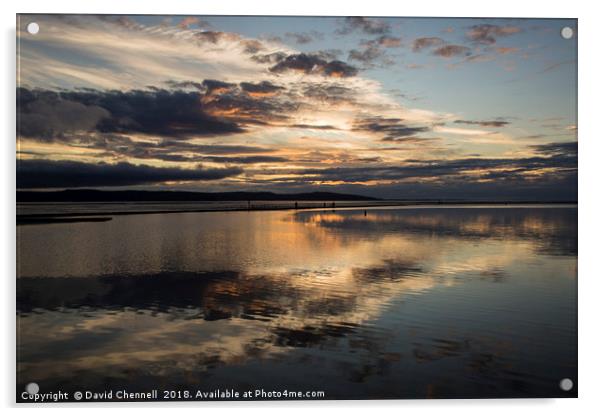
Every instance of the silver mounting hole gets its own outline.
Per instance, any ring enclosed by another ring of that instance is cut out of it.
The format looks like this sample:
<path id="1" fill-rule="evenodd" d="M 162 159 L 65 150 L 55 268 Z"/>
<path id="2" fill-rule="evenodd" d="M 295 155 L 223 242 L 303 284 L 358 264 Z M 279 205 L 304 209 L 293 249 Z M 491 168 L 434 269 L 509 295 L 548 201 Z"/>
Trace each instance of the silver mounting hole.
<path id="1" fill-rule="evenodd" d="M 568 26 L 561 29 L 561 35 L 564 39 L 568 39 L 567 40 L 572 38 L 574 34 L 574 32 L 572 28 Z"/>
<path id="2" fill-rule="evenodd" d="M 572 390 L 573 386 L 573 382 L 571 379 L 567 378 L 563 379 L 562 379 L 559 384 L 561 389 L 564 391 L 568 391 Z"/>
<path id="3" fill-rule="evenodd" d="M 37 383 L 33 382 L 26 384 L 25 391 L 29 394 L 34 395 L 38 393 L 39 391 L 39 386 Z"/>
<path id="4" fill-rule="evenodd" d="M 30 34 L 34 35 L 38 33 L 40 28 L 38 24 L 36 22 L 32 22 L 27 25 L 27 32 Z"/>

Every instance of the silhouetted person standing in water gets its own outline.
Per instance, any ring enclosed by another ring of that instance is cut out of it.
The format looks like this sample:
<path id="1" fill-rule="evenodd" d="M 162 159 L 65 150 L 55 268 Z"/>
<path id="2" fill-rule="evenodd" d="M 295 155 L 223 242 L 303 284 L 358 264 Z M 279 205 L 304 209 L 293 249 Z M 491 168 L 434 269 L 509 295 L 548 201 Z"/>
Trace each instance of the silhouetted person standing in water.
<path id="1" fill-rule="evenodd" d="M 299 209 L 298 208 L 298 202 L 295 202 L 295 210 Z"/>

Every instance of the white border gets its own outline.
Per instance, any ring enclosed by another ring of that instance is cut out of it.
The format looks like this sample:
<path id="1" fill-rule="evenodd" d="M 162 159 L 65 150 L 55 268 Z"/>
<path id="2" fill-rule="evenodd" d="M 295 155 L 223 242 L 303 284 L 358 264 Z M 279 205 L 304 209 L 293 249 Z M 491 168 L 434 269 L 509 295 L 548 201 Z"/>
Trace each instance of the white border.
<path id="1" fill-rule="evenodd" d="M 601 214 L 600 171 L 602 152 L 599 121 L 600 97 L 600 16 L 593 1 L 562 1 L 528 2 L 524 0 L 506 0 L 497 2 L 457 0 L 451 1 L 397 1 L 371 0 L 367 1 L 345 0 L 340 1 L 306 0 L 295 2 L 252 0 L 189 1 L 143 2 L 136 0 L 107 0 L 92 2 L 72 0 L 23 0 L 2 2 L 2 56 L 1 63 L 3 93 L 1 99 L 2 157 L 1 250 L 3 310 L 1 350 L 3 362 L 0 380 L 0 403 L 14 412 L 15 290 L 15 141 L 15 13 L 188 14 L 346 15 L 383 16 L 499 17 L 560 17 L 579 18 L 579 130 L 581 134 L 579 147 L 579 399 L 547 400 L 472 400 L 313 402 L 210 403 L 146 404 L 141 412 L 163 415 L 171 407 L 184 411 L 234 414 L 240 412 L 263 415 L 267 412 L 305 415 L 309 412 L 327 412 L 342 411 L 356 416 L 371 410 L 393 414 L 406 413 L 461 415 L 504 415 L 529 412 L 551 415 L 590 414 L 599 411 L 600 361 L 600 309 L 602 290 L 602 275 L 598 264 Z M 121 413 L 131 412 L 136 404 L 103 404 L 84 411 L 104 415 L 108 409 Z M 43 408 L 45 413 L 82 413 L 83 405 L 68 405 L 48 405 Z M 24 407 L 29 412 L 36 408 Z"/>

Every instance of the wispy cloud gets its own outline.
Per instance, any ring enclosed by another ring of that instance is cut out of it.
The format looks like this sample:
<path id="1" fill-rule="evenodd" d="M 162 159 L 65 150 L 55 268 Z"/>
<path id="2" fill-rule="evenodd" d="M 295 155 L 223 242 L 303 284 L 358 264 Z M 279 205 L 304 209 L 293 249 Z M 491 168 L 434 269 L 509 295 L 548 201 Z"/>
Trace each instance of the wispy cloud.
<path id="1" fill-rule="evenodd" d="M 498 54 L 503 55 L 505 55 L 519 52 L 520 50 L 519 48 L 515 47 L 499 47 L 495 48 L 495 50 Z"/>
<path id="2" fill-rule="evenodd" d="M 471 51 L 468 47 L 460 45 L 447 45 L 436 48 L 432 53 L 434 55 L 446 58 L 461 56 L 466 56 L 470 55 Z"/>
<path id="3" fill-rule="evenodd" d="M 269 69 L 272 73 L 280 73 L 288 71 L 294 71 L 306 74 L 316 74 L 334 77 L 351 77 L 358 74 L 358 69 L 344 62 L 336 60 L 328 61 L 319 56 L 310 54 L 300 53 L 298 54 L 292 54 L 287 56 Z"/>
<path id="4" fill-rule="evenodd" d="M 455 124 L 459 124 L 478 125 L 484 127 L 504 127 L 510 124 L 510 122 L 502 119 L 490 120 L 463 120 L 459 119 L 454 121 Z"/>
<path id="5" fill-rule="evenodd" d="M 341 27 L 337 29 L 337 33 L 342 34 L 347 34 L 356 31 L 372 35 L 383 35 L 387 33 L 391 30 L 390 24 L 382 19 L 361 17 L 346 17 L 342 22 Z"/>
<path id="6" fill-rule="evenodd" d="M 421 51 L 423 49 L 427 49 L 435 46 L 439 46 L 445 43 L 444 40 L 438 37 L 424 37 L 422 38 L 418 38 L 413 41 L 412 49 L 415 52 Z"/>
<path id="7" fill-rule="evenodd" d="M 571 64 L 573 64 L 576 62 L 573 60 L 566 60 L 564 61 L 556 62 L 549 65 L 544 68 L 540 71 L 539 70 L 539 74 L 541 74 L 555 70 L 563 66 Z"/>
<path id="8" fill-rule="evenodd" d="M 197 27 L 203 29 L 207 29 L 211 28 L 211 25 L 207 22 L 195 16 L 190 16 L 184 18 L 177 23 L 178 27 L 182 29 L 188 29 L 192 27 Z"/>
<path id="9" fill-rule="evenodd" d="M 491 24 L 472 25 L 466 33 L 466 37 L 471 41 L 482 44 L 488 45 L 495 44 L 499 37 L 505 37 L 519 33 L 523 30 L 520 27 L 511 25 L 502 26 Z"/>
<path id="10" fill-rule="evenodd" d="M 289 32 L 285 33 L 285 37 L 292 39 L 295 43 L 300 44 L 307 44 L 315 41 L 316 40 L 321 40 L 324 38 L 324 34 L 320 32 L 316 31 L 312 31 L 310 32 Z"/>

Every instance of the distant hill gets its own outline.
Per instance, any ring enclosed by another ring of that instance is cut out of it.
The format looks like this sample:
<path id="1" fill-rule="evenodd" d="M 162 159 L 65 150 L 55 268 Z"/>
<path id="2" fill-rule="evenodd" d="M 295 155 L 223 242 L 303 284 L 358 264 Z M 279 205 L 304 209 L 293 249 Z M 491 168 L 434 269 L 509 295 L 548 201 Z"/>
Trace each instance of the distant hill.
<path id="1" fill-rule="evenodd" d="M 162 201 L 192 202 L 201 201 L 322 201 L 358 201 L 379 200 L 374 198 L 356 195 L 327 192 L 318 192 L 287 194 L 280 194 L 269 192 L 218 192 L 212 193 L 177 191 L 140 191 L 136 190 L 110 191 L 86 189 L 41 192 L 33 191 L 17 191 L 16 202 L 139 202 Z"/>

